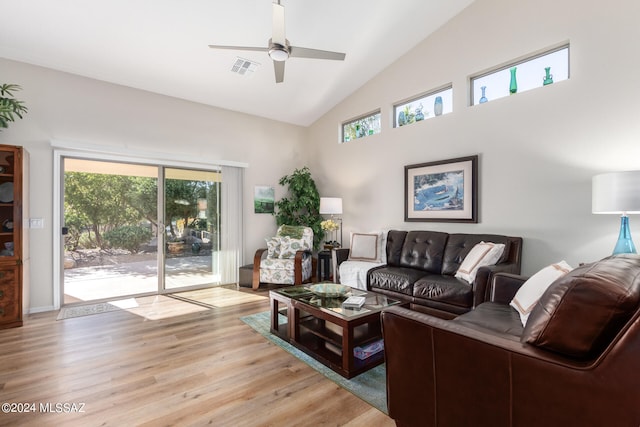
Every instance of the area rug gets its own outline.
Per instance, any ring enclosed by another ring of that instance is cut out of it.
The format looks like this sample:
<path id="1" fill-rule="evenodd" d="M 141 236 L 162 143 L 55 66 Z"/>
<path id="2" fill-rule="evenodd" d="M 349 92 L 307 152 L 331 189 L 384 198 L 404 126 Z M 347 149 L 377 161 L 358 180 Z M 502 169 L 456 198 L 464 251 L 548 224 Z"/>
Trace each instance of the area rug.
<path id="1" fill-rule="evenodd" d="M 104 303 L 100 303 L 67 307 L 61 308 L 56 320 L 61 320 L 65 319 L 78 317 L 103 313 L 119 310 L 121 309 L 116 306 L 106 302 Z"/>
<path id="2" fill-rule="evenodd" d="M 273 343 L 277 345 L 309 365 L 317 371 L 340 386 L 344 388 L 384 413 L 388 415 L 386 401 L 386 375 L 384 363 L 351 379 L 347 379 L 338 374 L 285 341 L 270 333 L 270 312 L 268 311 L 239 318 L 244 322 Z"/>

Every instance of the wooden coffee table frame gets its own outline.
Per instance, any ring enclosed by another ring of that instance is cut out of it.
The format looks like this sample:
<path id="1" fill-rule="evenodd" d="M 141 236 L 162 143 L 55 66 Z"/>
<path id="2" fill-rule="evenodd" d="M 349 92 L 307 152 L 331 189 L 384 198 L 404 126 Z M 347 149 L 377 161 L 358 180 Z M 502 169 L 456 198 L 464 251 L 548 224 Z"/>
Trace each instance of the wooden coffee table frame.
<path id="1" fill-rule="evenodd" d="M 382 338 L 381 330 L 380 315 L 381 310 L 373 310 L 365 314 L 351 318 L 345 318 L 333 313 L 270 290 L 271 316 L 271 332 L 304 352 L 346 378 L 351 378 L 384 362 L 384 353 L 380 352 L 362 360 L 354 357 L 354 348 L 372 343 Z M 279 323 L 278 314 L 286 316 L 286 323 Z"/>

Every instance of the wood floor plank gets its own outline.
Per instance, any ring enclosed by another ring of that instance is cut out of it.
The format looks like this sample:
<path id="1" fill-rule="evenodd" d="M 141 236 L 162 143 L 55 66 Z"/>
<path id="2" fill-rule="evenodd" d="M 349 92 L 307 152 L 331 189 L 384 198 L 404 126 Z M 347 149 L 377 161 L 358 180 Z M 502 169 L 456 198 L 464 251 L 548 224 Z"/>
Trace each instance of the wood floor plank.
<path id="1" fill-rule="evenodd" d="M 164 299 L 152 307 L 139 306 L 135 313 L 123 310 L 56 321 L 55 312 L 27 315 L 23 328 L 0 330 L 0 402 L 31 403 L 36 405 L 36 412 L 0 414 L 0 426 L 111 426 L 134 425 L 294 426 L 299 425 L 393 426 L 393 421 L 387 416 L 318 373 L 307 365 L 258 334 L 240 320 L 241 316 L 269 310 L 268 292 L 230 289 L 214 293 L 194 292 L 190 296 L 206 299 L 215 308 L 183 314 L 178 305 Z M 83 413 L 55 413 L 56 403 L 83 405 Z"/>

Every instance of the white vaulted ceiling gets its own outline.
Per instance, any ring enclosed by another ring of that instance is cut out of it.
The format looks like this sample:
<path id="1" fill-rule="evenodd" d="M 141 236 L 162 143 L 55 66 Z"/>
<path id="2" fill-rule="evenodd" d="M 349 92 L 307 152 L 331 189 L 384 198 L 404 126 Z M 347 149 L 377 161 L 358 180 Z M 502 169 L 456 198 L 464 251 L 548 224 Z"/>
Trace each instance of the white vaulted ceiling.
<path id="1" fill-rule="evenodd" d="M 285 9 L 286 36 L 291 45 L 346 53 L 345 61 L 289 58 L 286 63 L 284 83 L 276 84 L 272 62 L 265 52 L 212 50 L 207 44 L 251 46 L 266 46 L 271 34 L 272 0 L 0 0 L 0 57 L 33 64 L 118 84 L 303 126 L 309 125 L 469 5 L 474 0 L 280 0 Z M 238 56 L 261 64 L 255 71 L 243 77 L 230 71 Z"/>

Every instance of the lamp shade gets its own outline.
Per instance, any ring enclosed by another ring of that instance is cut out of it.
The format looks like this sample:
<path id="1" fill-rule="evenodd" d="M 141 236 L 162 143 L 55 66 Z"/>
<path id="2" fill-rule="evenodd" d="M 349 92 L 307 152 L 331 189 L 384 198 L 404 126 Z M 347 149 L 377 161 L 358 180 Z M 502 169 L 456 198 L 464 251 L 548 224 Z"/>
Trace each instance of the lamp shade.
<path id="1" fill-rule="evenodd" d="M 626 172 L 619 172 L 607 173 L 594 176 L 592 180 L 592 212 L 596 214 L 640 214 L 640 171 L 628 171 Z"/>
<path id="2" fill-rule="evenodd" d="M 328 197 L 320 197 L 320 203 L 319 214 L 330 214 L 334 215 L 338 214 L 342 214 L 342 198 Z"/>

